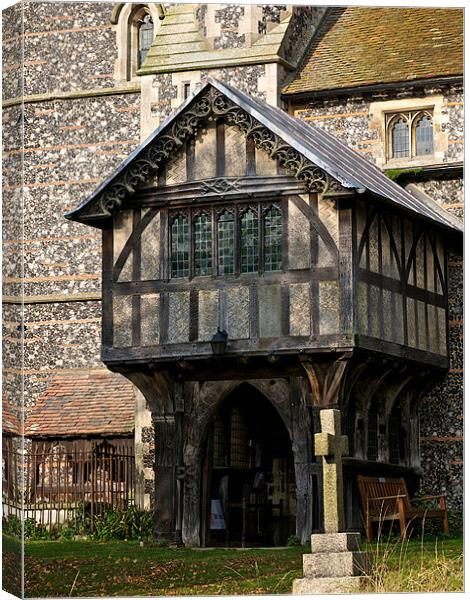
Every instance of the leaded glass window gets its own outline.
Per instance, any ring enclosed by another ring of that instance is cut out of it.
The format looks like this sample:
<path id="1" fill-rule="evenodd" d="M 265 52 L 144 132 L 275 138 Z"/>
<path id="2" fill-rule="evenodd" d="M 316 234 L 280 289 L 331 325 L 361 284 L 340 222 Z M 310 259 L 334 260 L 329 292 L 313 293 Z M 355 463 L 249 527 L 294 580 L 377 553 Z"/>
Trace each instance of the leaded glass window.
<path id="1" fill-rule="evenodd" d="M 390 415 L 389 420 L 389 462 L 397 465 L 400 461 L 401 455 L 401 442 L 400 438 L 401 434 L 401 411 L 399 406 L 395 405 Z"/>
<path id="2" fill-rule="evenodd" d="M 171 227 L 171 277 L 185 277 L 189 276 L 189 227 L 188 218 L 184 215 L 177 215 L 173 221 Z"/>
<path id="3" fill-rule="evenodd" d="M 259 224 L 257 212 L 249 208 L 243 215 L 240 221 L 240 269 L 242 273 L 257 272 L 259 268 Z"/>
<path id="4" fill-rule="evenodd" d="M 154 30 L 152 18 L 150 14 L 146 13 L 143 17 L 139 24 L 138 29 L 138 68 L 142 65 L 150 47 L 153 41 L 153 37 Z"/>
<path id="5" fill-rule="evenodd" d="M 216 211 L 218 215 L 214 223 L 212 219 L 212 209 L 203 208 L 196 213 L 183 211 L 170 215 L 170 230 L 171 246 L 170 269 L 171 277 L 185 277 L 219 275 L 229 275 L 243 273 L 257 273 L 261 271 L 281 271 L 283 263 L 282 238 L 283 232 L 283 223 L 282 212 L 279 206 L 271 204 L 264 208 L 263 203 L 258 203 L 251 206 L 228 206 Z M 260 214 L 264 215 L 260 222 Z"/>
<path id="6" fill-rule="evenodd" d="M 378 401 L 373 401 L 368 414 L 368 438 L 367 458 L 372 461 L 376 461 L 378 458 L 378 418 L 379 414 L 378 409 Z"/>
<path id="7" fill-rule="evenodd" d="M 416 155 L 419 156 L 433 154 L 433 125 L 431 117 L 427 115 L 424 115 L 417 120 L 415 128 Z"/>
<path id="8" fill-rule="evenodd" d="M 239 409 L 233 408 L 231 412 L 230 421 L 230 438 L 231 442 L 230 453 L 230 467 L 246 469 L 251 467 L 250 454 L 250 447 L 248 443 L 248 431 L 245 420 Z"/>
<path id="9" fill-rule="evenodd" d="M 235 224 L 233 212 L 229 211 L 225 211 L 219 218 L 217 224 L 217 249 L 218 275 L 233 274 L 235 269 L 234 258 L 235 260 Z"/>
<path id="10" fill-rule="evenodd" d="M 212 225 L 210 216 L 204 213 L 203 213 L 194 220 L 194 276 L 212 275 Z"/>
<path id="11" fill-rule="evenodd" d="M 399 118 L 394 124 L 392 128 L 392 154 L 393 158 L 405 157 L 409 156 L 410 151 L 409 144 L 409 127 L 407 121 L 403 118 Z"/>
<path id="12" fill-rule="evenodd" d="M 393 159 L 408 158 L 433 155 L 434 150 L 433 138 L 434 136 L 432 113 L 429 111 L 418 110 L 416 111 L 403 111 L 396 115 L 392 114 L 387 115 L 388 156 Z"/>
<path id="13" fill-rule="evenodd" d="M 282 269 L 282 214 L 280 209 L 274 206 L 272 206 L 265 215 L 264 220 L 264 267 L 265 271 L 278 271 Z"/>

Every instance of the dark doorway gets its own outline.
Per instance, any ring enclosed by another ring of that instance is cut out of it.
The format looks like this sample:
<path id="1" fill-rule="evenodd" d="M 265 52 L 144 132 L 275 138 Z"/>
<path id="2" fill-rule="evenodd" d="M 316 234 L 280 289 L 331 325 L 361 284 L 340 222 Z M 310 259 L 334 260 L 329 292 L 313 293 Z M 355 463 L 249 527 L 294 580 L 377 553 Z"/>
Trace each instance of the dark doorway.
<path id="1" fill-rule="evenodd" d="M 227 397 L 215 416 L 209 430 L 203 468 L 203 519 L 205 535 L 204 545 L 243 546 L 276 546 L 285 544 L 289 536 L 295 533 L 296 509 L 296 500 L 293 456 L 288 432 L 276 410 L 266 398 L 251 386 L 243 384 Z"/>

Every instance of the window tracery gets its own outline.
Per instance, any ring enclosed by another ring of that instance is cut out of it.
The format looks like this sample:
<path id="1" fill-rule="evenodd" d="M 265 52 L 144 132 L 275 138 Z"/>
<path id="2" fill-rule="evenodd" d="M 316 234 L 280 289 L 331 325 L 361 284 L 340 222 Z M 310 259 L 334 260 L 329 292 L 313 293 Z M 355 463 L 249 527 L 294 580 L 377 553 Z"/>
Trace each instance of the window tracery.
<path id="1" fill-rule="evenodd" d="M 432 112 L 428 110 L 419 110 L 417 111 L 409 111 L 387 115 L 387 124 L 386 128 L 388 144 L 388 155 L 389 159 L 411 158 L 415 157 L 432 155 L 434 151 L 434 128 Z"/>

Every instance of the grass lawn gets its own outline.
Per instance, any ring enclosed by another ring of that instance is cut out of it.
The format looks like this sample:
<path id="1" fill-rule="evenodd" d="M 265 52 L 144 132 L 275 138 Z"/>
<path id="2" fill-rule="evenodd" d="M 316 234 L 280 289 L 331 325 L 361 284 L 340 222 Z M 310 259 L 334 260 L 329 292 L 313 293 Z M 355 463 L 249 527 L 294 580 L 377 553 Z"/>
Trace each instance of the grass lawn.
<path id="1" fill-rule="evenodd" d="M 100 542 L 85 541 L 63 542 L 58 541 L 44 542 L 27 542 L 25 546 L 26 566 L 25 593 L 27 597 L 76 596 L 199 595 L 254 594 L 278 594 L 291 592 L 293 579 L 302 576 L 302 554 L 310 550 L 305 547 L 296 547 L 264 550 L 260 549 L 239 550 L 235 549 L 197 550 L 142 547 L 136 542 Z M 371 591 L 455 591 L 463 589 L 462 538 L 442 540 L 438 542 L 414 540 L 406 543 L 394 542 L 368 547 L 374 556 L 375 569 L 371 581 Z M 7 538 L 5 550 L 12 546 Z"/>

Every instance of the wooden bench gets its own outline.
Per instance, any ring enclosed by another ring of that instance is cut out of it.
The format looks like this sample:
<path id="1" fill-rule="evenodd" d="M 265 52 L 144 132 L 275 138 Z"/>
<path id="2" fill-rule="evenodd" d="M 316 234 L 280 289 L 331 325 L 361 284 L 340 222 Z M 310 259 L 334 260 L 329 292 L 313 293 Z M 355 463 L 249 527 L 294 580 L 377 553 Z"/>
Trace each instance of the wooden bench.
<path id="1" fill-rule="evenodd" d="M 437 496 L 427 496 L 414 499 L 410 499 L 404 478 L 373 477 L 358 476 L 358 484 L 365 521 L 366 535 L 368 541 L 372 541 L 373 533 L 373 522 L 378 523 L 399 520 L 401 537 L 405 537 L 408 525 L 414 518 L 441 518 L 444 533 L 448 533 L 449 529 L 445 498 L 443 495 Z M 413 503 L 420 502 L 427 502 L 433 500 L 438 502 L 438 508 L 432 506 L 428 509 L 413 507 Z"/>

